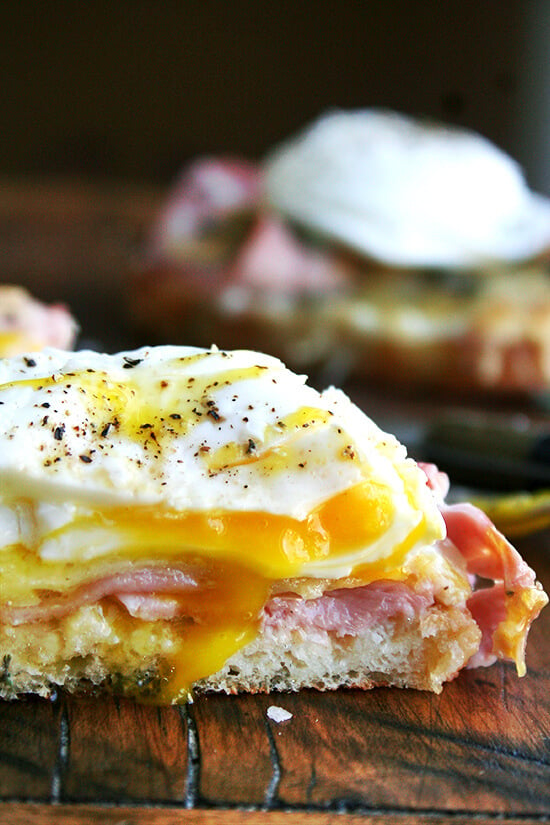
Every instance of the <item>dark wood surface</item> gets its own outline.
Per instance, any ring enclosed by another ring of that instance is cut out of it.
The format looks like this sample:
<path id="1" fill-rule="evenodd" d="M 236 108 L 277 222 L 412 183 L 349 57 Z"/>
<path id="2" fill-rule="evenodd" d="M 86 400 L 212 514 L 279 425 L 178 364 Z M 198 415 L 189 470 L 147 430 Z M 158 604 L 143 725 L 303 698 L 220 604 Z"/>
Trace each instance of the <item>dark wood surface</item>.
<path id="1" fill-rule="evenodd" d="M 52 702 L 33 698 L 0 705 L 0 823 L 136 823 L 264 823 L 276 825 L 296 821 L 323 825 L 344 820 L 351 823 L 469 823 L 550 821 L 550 611 L 547 607 L 532 629 L 527 657 L 528 675 L 520 681 L 509 664 L 463 673 L 439 695 L 387 689 L 263 696 L 206 696 L 185 707 L 158 708 L 110 698 L 74 698 L 60 695 Z M 98 280 L 121 292 L 125 265 L 135 252 L 142 231 L 158 203 L 158 192 L 121 191 L 67 183 L 2 187 L 0 194 L 0 279 L 26 283 L 45 296 L 69 301 L 83 289 Z M 550 533 L 540 533 L 517 545 L 550 591 Z M 266 714 L 272 703 L 292 712 L 292 718 L 277 725 Z M 114 312 L 82 330 L 90 338 L 101 336 Z M 90 260 L 86 253 L 95 236 L 98 240 Z M 22 245 L 31 246 L 33 271 Z M 54 262 L 45 255 L 55 248 Z M 111 334 L 124 335 L 123 325 Z M 359 392 L 358 403 L 369 403 Z"/>

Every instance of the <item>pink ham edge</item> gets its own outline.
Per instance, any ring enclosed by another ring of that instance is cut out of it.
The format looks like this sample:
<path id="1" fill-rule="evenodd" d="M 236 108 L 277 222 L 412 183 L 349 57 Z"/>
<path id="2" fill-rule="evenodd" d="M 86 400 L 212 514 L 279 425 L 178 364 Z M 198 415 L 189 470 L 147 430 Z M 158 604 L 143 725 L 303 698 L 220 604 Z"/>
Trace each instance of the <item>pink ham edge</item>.
<path id="1" fill-rule="evenodd" d="M 178 260 L 178 249 L 187 241 L 199 238 L 207 231 L 222 227 L 225 221 L 237 213 L 256 209 L 260 196 L 261 177 L 259 168 L 254 164 L 243 159 L 207 157 L 193 162 L 181 172 L 170 193 L 168 198 L 153 227 L 151 241 L 151 250 L 154 258 L 174 257 Z"/>
<path id="2" fill-rule="evenodd" d="M 338 637 L 360 635 L 361 632 L 386 619 L 399 616 L 406 620 L 412 619 L 432 603 L 432 598 L 426 593 L 418 594 L 401 582 L 387 580 L 351 589 L 338 589 L 324 594 L 318 598 L 307 600 L 298 596 L 288 595 L 277 596 L 271 599 L 264 608 L 263 624 L 264 628 L 273 629 L 283 627 L 313 629 L 335 633 Z"/>
<path id="3" fill-rule="evenodd" d="M 475 590 L 468 602 L 468 606 L 483 635 L 479 651 L 470 662 L 471 667 L 492 664 L 497 658 L 515 661 L 518 675 L 525 675 L 525 648 L 529 628 L 549 599 L 537 581 L 535 573 L 480 509 L 468 503 L 452 505 L 442 505 L 441 511 L 445 521 L 449 538 L 455 545 L 465 560 L 469 573 L 488 582 L 489 586 Z"/>
<path id="4" fill-rule="evenodd" d="M 176 596 L 167 594 L 145 594 L 131 593 L 129 594 L 117 593 L 116 597 L 125 607 L 130 615 L 145 621 L 168 620 L 175 618 L 180 612 L 181 608 L 180 602 Z"/>
<path id="5" fill-rule="evenodd" d="M 228 271 L 227 288 L 236 285 L 256 289 L 296 295 L 307 293 L 314 295 L 324 294 L 345 286 L 348 281 L 348 273 L 340 262 L 331 254 L 308 245 L 295 236 L 284 221 L 276 215 L 265 213 L 258 217 L 244 241 Z"/>
<path id="6" fill-rule="evenodd" d="M 448 505 L 443 501 L 449 489 L 449 478 L 433 464 L 420 464 L 426 475 L 430 489 L 434 492 L 446 525 L 448 539 L 452 542 L 466 562 L 467 570 L 475 584 L 477 577 L 483 579 L 487 585 L 474 590 L 467 603 L 474 619 L 483 633 L 479 649 L 469 663 L 469 667 L 488 666 L 499 658 L 515 660 L 518 675 L 525 675 L 525 646 L 530 626 L 548 600 L 533 571 L 516 550 L 496 528 L 486 514 L 474 505 L 467 503 Z"/>
<path id="7" fill-rule="evenodd" d="M 448 475 L 442 471 L 433 463 L 419 462 L 418 465 L 427 477 L 428 486 L 432 491 L 438 502 L 443 502 L 448 494 L 450 487 L 450 481 Z"/>
<path id="8" fill-rule="evenodd" d="M 190 571 L 174 568 L 143 568 L 132 572 L 114 574 L 83 586 L 67 596 L 53 603 L 47 600 L 37 605 L 22 607 L 3 606 L 0 610 L 0 621 L 15 625 L 30 622 L 58 619 L 86 604 L 94 603 L 108 597 L 115 597 L 121 601 L 130 598 L 129 605 L 137 605 L 137 596 L 154 599 L 159 606 L 158 593 L 176 594 L 193 590 L 200 586 L 199 578 Z M 140 610 L 146 609 L 142 598 Z"/>

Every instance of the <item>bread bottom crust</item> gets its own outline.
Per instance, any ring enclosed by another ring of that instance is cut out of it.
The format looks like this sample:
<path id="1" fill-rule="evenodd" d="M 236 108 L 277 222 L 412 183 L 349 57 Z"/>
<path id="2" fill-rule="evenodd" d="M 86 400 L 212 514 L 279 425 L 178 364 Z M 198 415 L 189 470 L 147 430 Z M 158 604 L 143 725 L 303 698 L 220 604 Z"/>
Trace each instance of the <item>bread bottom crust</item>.
<path id="1" fill-rule="evenodd" d="M 422 387 L 440 389 L 455 393 L 522 395 L 546 391 L 550 385 L 550 307 L 547 272 L 543 266 L 502 272 L 478 272 L 461 286 L 427 280 L 422 272 L 373 268 L 355 272 L 356 287 L 329 295 L 283 296 L 250 293 L 245 305 L 230 309 L 216 295 L 200 301 L 189 294 L 188 286 L 179 269 L 166 267 L 151 271 L 143 286 L 134 289 L 129 297 L 132 323 L 157 341 L 185 341 L 208 347 L 213 340 L 222 348 L 254 348 L 275 354 L 293 368 L 313 371 L 340 383 L 350 376 L 392 385 L 395 390 L 395 377 L 399 374 L 399 387 L 406 389 Z"/>
<path id="2" fill-rule="evenodd" d="M 358 635 L 339 635 L 332 630 L 263 627 L 254 640 L 228 659 L 222 669 L 190 686 L 195 693 L 214 691 L 230 693 L 247 692 L 297 691 L 303 688 L 326 690 L 348 687 L 367 689 L 382 685 L 414 688 L 439 693 L 444 683 L 454 677 L 476 651 L 480 640 L 480 630 L 466 608 L 433 604 L 413 619 L 390 619 L 373 624 Z M 184 655 L 181 624 L 173 621 L 135 622 L 131 631 L 123 638 L 117 631 L 116 615 L 120 609 L 113 604 L 99 603 L 83 607 L 61 621 L 0 627 L 0 696 L 10 700 L 28 692 L 50 697 L 61 687 L 70 692 L 92 692 L 99 689 L 145 701 L 165 703 L 174 651 L 180 649 Z"/>

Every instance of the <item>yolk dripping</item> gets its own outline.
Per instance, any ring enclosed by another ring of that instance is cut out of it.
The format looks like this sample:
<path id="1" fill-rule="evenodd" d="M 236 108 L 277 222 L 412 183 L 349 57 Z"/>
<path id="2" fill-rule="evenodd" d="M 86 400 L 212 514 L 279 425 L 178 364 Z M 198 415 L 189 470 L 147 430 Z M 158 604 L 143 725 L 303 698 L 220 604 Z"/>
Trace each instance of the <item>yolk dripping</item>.
<path id="1" fill-rule="evenodd" d="M 264 512 L 196 512 L 180 513 L 143 506 L 139 508 L 119 507 L 101 510 L 78 517 L 62 527 L 52 531 L 35 545 L 17 545 L 3 549 L 2 571 L 11 570 L 2 583 L 4 598 L 15 604 L 28 604 L 28 593 L 33 590 L 64 592 L 97 580 L 105 570 L 108 574 L 127 568 L 129 561 L 135 566 L 152 564 L 177 566 L 181 560 L 195 559 L 204 566 L 233 562 L 269 580 L 298 576 L 304 563 L 333 558 L 366 547 L 386 531 L 394 515 L 390 493 L 387 489 L 366 481 L 335 496 L 317 508 L 303 521 Z"/>
<path id="2" fill-rule="evenodd" d="M 269 582 L 255 573 L 231 562 L 210 566 L 206 579 L 199 588 L 190 590 L 178 596 L 178 615 L 171 621 L 171 636 L 175 641 L 170 654 L 164 654 L 160 665 L 161 691 L 154 695 L 153 701 L 160 703 L 183 701 L 188 698 L 190 687 L 193 683 L 218 671 L 232 654 L 254 639 L 258 631 L 261 609 L 269 594 Z M 149 630 L 153 636 L 163 621 L 145 622 L 128 614 L 120 605 L 116 612 L 115 627 L 123 639 L 131 638 L 132 634 Z"/>
<path id="3" fill-rule="evenodd" d="M 108 509 L 80 518 L 52 533 L 37 548 L 19 547 L 7 552 L 5 569 L 12 572 L 4 587 L 6 600 L 17 606 L 33 589 L 37 600 L 48 594 L 61 596 L 118 571 L 127 571 L 129 562 L 136 569 L 154 565 L 167 568 L 200 570 L 198 588 L 176 593 L 179 605 L 176 621 L 178 644 L 170 656 L 162 701 L 181 699 L 194 681 L 216 672 L 233 653 L 253 639 L 258 630 L 261 609 L 268 598 L 273 580 L 297 577 L 303 564 L 340 555 L 367 545 L 384 533 L 394 517 L 390 492 L 369 480 L 339 494 L 318 507 L 303 521 L 267 513 L 218 512 L 212 513 L 183 513 L 165 512 L 152 507 Z M 75 555 L 69 560 L 49 560 L 39 553 L 60 537 L 77 531 L 82 540 L 81 553 L 86 556 L 90 549 L 86 541 L 87 529 L 97 537 L 98 529 L 116 540 L 116 548 L 83 564 L 75 542 Z M 143 621 L 128 615 L 120 607 L 117 621 L 128 629 Z"/>

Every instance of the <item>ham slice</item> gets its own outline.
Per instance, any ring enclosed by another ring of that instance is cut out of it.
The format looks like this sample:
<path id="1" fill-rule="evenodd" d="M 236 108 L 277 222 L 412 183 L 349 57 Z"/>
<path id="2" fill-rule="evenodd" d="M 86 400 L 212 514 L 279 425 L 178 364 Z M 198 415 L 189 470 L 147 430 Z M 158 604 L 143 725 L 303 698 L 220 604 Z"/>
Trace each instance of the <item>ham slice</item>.
<path id="1" fill-rule="evenodd" d="M 157 594 L 146 594 L 132 593 L 130 594 L 118 593 L 117 598 L 125 607 L 130 615 L 145 621 L 168 620 L 172 619 L 179 615 L 181 606 L 177 597 L 173 595 Z"/>
<path id="2" fill-rule="evenodd" d="M 193 571 L 174 568 L 160 568 L 152 567 L 117 573 L 94 581 L 60 597 L 55 593 L 49 598 L 45 598 L 37 605 L 19 607 L 4 605 L 0 612 L 0 621 L 16 625 L 29 622 L 46 621 L 60 618 L 86 604 L 90 604 L 112 596 L 122 601 L 127 597 L 147 596 L 152 597 L 160 593 L 181 593 L 195 590 L 199 587 L 200 581 Z M 159 614 L 152 618 L 163 618 Z"/>
<path id="3" fill-rule="evenodd" d="M 333 255 L 303 242 L 297 237 L 283 220 L 274 215 L 266 215 L 258 218 L 245 240 L 230 268 L 228 275 L 228 287 L 235 284 L 254 288 L 262 291 L 275 291 L 297 296 L 307 293 L 317 295 L 326 293 L 346 285 L 348 276 L 343 266 Z"/>
<path id="4" fill-rule="evenodd" d="M 192 163 L 181 173 L 153 229 L 151 243 L 153 258 L 175 255 L 178 259 L 178 252 L 185 250 L 186 244 L 215 231 L 236 214 L 257 208 L 260 195 L 260 173 L 257 166 L 244 160 L 225 158 L 203 158 Z"/>
<path id="5" fill-rule="evenodd" d="M 425 473 L 427 480 L 428 486 L 432 491 L 439 502 L 443 502 L 448 494 L 450 487 L 450 481 L 447 474 L 439 470 L 439 469 L 434 463 L 419 462 L 418 465 Z"/>
<path id="6" fill-rule="evenodd" d="M 458 550 L 464 559 L 475 590 L 468 601 L 468 607 L 482 632 L 482 639 L 479 650 L 470 663 L 471 667 L 491 665 L 498 657 L 515 661 L 519 675 L 525 674 L 525 645 L 530 625 L 547 602 L 547 598 L 536 580 L 534 572 L 515 549 L 495 527 L 486 514 L 472 504 L 466 503 L 447 505 L 444 500 L 449 488 L 449 478 L 433 464 L 419 464 L 426 474 L 428 485 L 440 503 L 440 508 L 446 525 L 448 538 Z"/>
<path id="7" fill-rule="evenodd" d="M 419 594 L 403 583 L 396 581 L 379 581 L 361 587 L 331 591 L 318 598 L 307 600 L 291 594 L 273 597 L 264 609 L 264 627 L 270 629 L 283 627 L 300 628 L 307 630 L 316 629 L 334 633 L 339 637 L 350 635 L 355 636 L 367 629 L 390 618 L 412 619 L 432 603 L 427 592 Z"/>
<path id="8" fill-rule="evenodd" d="M 471 504 L 465 503 L 453 505 L 442 505 L 441 510 L 446 524 L 448 536 L 465 560 L 468 572 L 484 585 L 475 591 L 467 604 L 483 634 L 480 650 L 471 662 L 471 666 L 487 665 L 500 658 L 515 660 L 519 676 L 525 674 L 525 645 L 530 625 L 547 602 L 547 597 L 536 581 L 534 572 L 482 511 Z"/>

